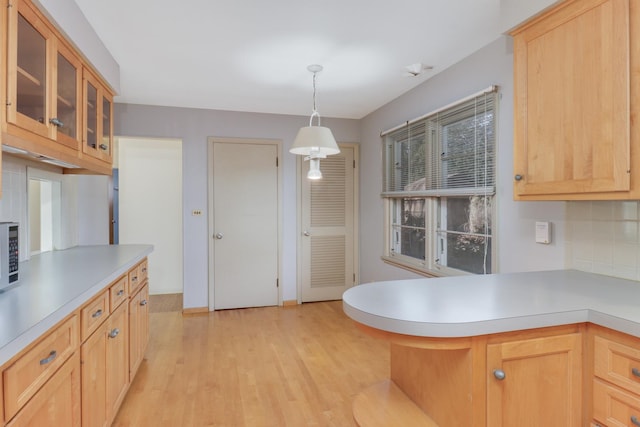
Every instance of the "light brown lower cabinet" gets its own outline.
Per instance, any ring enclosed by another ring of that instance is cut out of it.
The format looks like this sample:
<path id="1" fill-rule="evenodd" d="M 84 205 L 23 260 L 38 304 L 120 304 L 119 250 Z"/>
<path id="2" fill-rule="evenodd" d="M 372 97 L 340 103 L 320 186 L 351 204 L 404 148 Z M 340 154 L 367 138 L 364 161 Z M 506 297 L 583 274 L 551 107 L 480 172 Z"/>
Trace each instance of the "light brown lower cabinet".
<path id="1" fill-rule="evenodd" d="M 581 413 L 582 407 L 582 333 L 570 334 L 504 342 L 487 345 L 487 365 L 489 372 L 487 383 L 487 425 L 492 427 L 525 425 L 569 427 L 582 425 Z"/>
<path id="2" fill-rule="evenodd" d="M 104 427 L 112 423 L 144 356 L 149 336 L 149 324 L 147 263 L 144 259 L 107 287 L 98 292 L 83 305 L 28 346 L 0 368 L 0 426 L 13 427 L 19 426 Z M 137 286 L 130 288 L 128 282 L 130 276 L 135 277 Z"/>
<path id="3" fill-rule="evenodd" d="M 408 406 L 417 405 L 427 416 L 420 425 L 494 427 L 528 426 L 563 427 L 583 427 L 583 375 L 583 347 L 586 325 L 577 324 L 469 337 L 449 338 L 422 337 L 392 333 L 361 325 L 361 329 L 373 336 L 390 341 L 390 379 L 398 389 L 391 393 L 373 393 L 371 387 L 355 398 L 359 408 L 378 408 L 376 417 L 362 416 L 354 410 L 354 418 L 359 427 L 375 427 L 393 425 L 405 415 Z"/>
<path id="4" fill-rule="evenodd" d="M 81 347 L 82 369 L 82 427 L 105 426 L 110 425 L 126 393 L 129 382 L 128 355 L 129 344 L 128 339 L 128 304 L 121 304 L 106 320 L 102 326 L 93 333 Z"/>
<path id="5" fill-rule="evenodd" d="M 81 427 L 80 373 L 80 365 L 78 352 L 68 359 L 62 366 L 24 406 L 6 427 L 39 426 L 54 426 Z"/>
<path id="6" fill-rule="evenodd" d="M 131 297 L 129 303 L 129 338 L 130 342 L 129 351 L 129 363 L 130 381 L 132 381 L 139 366 L 143 359 L 145 351 L 147 346 L 149 334 L 149 309 L 148 302 L 149 298 L 148 283 L 145 283 L 134 296 Z"/>

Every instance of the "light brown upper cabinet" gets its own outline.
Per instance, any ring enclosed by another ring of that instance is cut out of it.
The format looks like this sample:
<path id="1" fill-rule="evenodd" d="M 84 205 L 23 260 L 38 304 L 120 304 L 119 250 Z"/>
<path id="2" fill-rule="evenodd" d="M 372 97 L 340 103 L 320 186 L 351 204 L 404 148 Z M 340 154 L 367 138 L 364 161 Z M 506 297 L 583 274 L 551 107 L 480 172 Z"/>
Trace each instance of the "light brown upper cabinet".
<path id="1" fill-rule="evenodd" d="M 568 0 L 511 32 L 514 40 L 514 199 L 519 200 L 595 200 L 640 198 L 640 155 L 638 114 L 640 90 L 640 3 L 634 0 Z"/>
<path id="2" fill-rule="evenodd" d="M 81 100 L 82 69 L 80 60 L 63 42 L 57 39 L 49 27 L 39 16 L 30 3 L 20 1 L 9 9 L 8 100 L 7 121 L 21 128 L 77 150 L 80 143 L 80 123 L 78 110 Z"/>
<path id="3" fill-rule="evenodd" d="M 83 57 L 30 0 L 12 0 L 3 4 L 2 21 L 2 40 L 6 40 L 6 62 L 2 62 L 3 77 L 6 68 L 6 79 L 0 82 L 0 90 L 7 102 L 1 122 L 2 128 L 2 144 L 15 148 L 14 152 L 45 161 L 55 160 L 69 171 L 110 174 L 112 162 L 111 149 L 113 122 L 113 92 Z"/>
<path id="4" fill-rule="evenodd" d="M 90 70 L 85 68 L 83 75 L 84 107 L 83 113 L 84 119 L 84 132 L 82 148 L 83 153 L 98 159 L 111 163 L 112 159 L 111 153 L 112 139 L 112 96 L 100 83 Z"/>

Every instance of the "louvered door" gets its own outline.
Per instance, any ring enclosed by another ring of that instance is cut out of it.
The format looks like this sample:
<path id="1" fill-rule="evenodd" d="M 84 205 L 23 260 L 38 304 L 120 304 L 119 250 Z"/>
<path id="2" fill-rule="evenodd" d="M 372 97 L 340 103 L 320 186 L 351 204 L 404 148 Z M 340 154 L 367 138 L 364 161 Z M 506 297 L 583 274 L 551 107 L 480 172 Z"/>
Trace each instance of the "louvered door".
<path id="1" fill-rule="evenodd" d="M 302 196 L 301 201 L 302 225 L 300 274 L 301 282 L 301 301 L 305 302 L 341 299 L 344 291 L 353 285 L 356 280 L 355 251 L 355 146 L 340 145 L 341 153 L 321 160 L 320 167 L 323 177 L 319 180 L 307 180 L 306 175 L 309 165 L 305 161 L 301 175 Z"/>

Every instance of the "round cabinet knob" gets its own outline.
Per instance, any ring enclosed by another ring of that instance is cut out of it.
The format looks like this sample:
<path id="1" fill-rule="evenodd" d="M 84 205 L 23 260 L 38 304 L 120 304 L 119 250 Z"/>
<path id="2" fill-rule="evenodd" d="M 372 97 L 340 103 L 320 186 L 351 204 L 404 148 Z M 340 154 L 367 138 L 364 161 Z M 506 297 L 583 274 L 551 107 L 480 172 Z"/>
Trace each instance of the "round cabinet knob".
<path id="1" fill-rule="evenodd" d="M 496 369 L 493 371 L 494 377 L 498 380 L 504 380 L 506 377 L 506 375 L 504 371 L 500 369 Z"/>
<path id="2" fill-rule="evenodd" d="M 517 181 L 521 181 L 523 178 L 523 176 L 519 174 L 516 174 L 514 178 Z"/>
<path id="3" fill-rule="evenodd" d="M 216 239 L 221 240 L 223 238 L 223 234 L 221 233 L 217 233 L 215 236 Z"/>

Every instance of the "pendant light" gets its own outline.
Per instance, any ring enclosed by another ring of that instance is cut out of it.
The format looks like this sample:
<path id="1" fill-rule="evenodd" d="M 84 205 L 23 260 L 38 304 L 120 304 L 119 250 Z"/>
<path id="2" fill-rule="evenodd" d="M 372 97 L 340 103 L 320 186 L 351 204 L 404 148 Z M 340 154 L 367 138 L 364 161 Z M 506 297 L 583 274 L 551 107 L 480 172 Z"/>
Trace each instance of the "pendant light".
<path id="1" fill-rule="evenodd" d="M 329 128 L 321 126 L 319 114 L 316 107 L 316 75 L 324 68 L 320 65 L 314 64 L 306 67 L 313 75 L 313 110 L 309 122 L 309 126 L 300 129 L 294 141 L 293 145 L 289 151 L 293 154 L 306 156 L 304 160 L 310 160 L 310 167 L 307 176 L 308 179 L 318 179 L 322 178 L 322 174 L 320 170 L 320 159 L 326 158 L 327 155 L 338 154 L 340 151 L 333 135 Z M 313 125 L 313 117 L 317 118 L 317 126 Z"/>

